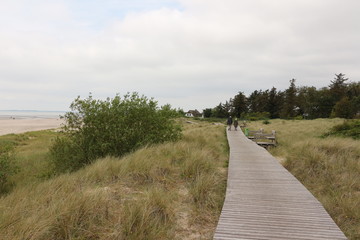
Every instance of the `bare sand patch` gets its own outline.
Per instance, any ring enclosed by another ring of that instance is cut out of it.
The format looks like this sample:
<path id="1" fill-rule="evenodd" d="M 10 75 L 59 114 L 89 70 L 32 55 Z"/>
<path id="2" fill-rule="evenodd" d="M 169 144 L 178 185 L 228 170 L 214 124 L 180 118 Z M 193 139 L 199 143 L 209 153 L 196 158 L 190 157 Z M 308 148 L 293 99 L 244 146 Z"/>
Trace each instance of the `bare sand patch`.
<path id="1" fill-rule="evenodd" d="M 37 131 L 49 129 L 56 129 L 60 127 L 64 122 L 64 120 L 60 119 L 42 119 L 30 118 L 28 119 L 0 119 L 0 135 L 4 135 L 13 133 L 16 134 L 32 131 Z"/>

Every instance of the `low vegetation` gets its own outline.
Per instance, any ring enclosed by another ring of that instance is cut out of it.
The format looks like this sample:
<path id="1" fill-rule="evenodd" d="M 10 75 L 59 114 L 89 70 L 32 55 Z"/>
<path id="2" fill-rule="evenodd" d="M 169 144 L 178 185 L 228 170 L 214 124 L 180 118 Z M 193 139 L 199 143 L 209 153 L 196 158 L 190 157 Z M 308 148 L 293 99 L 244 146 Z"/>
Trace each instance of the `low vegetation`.
<path id="1" fill-rule="evenodd" d="M 12 166 L 17 166 L 11 175 L 7 176 L 8 182 L 15 186 L 12 190 L 0 198 L 0 239 L 150 239 L 212 239 L 223 202 L 225 193 L 228 152 L 224 131 L 224 127 L 205 122 L 181 120 L 183 135 L 179 140 L 138 147 L 138 150 L 120 157 L 108 156 L 101 157 L 77 171 L 54 176 L 52 172 L 49 150 L 59 133 L 44 131 L 15 135 L 0 136 L 0 144 L 15 148 L 15 155 L 11 154 Z M 341 119 L 289 120 L 272 119 L 271 121 L 256 121 L 248 123 L 248 127 L 252 130 L 263 128 L 266 132 L 277 131 L 278 147 L 270 149 L 271 153 L 315 195 L 349 239 L 360 239 L 360 176 L 360 146 L 358 140 L 348 137 L 334 137 L 340 134 L 324 136 L 331 129 L 345 129 L 336 125 L 357 126 L 351 122 L 345 122 Z"/>
<path id="2" fill-rule="evenodd" d="M 263 124 L 261 121 L 248 123 L 248 127 L 254 130 L 261 128 L 268 132 L 276 129 L 277 137 L 279 143 L 278 147 L 271 149 L 271 153 L 279 159 L 287 169 L 303 183 L 323 205 L 328 212 L 349 239 L 360 239 L 360 165 L 360 147 L 359 140 L 355 140 L 351 138 L 327 137 L 321 137 L 331 129 L 342 129 L 336 126 L 348 126 L 352 124 L 347 122 L 343 124 L 344 120 L 340 119 L 319 119 L 315 120 L 292 120 L 288 121 L 282 120 L 271 120 L 271 124 Z"/>
<path id="3" fill-rule="evenodd" d="M 17 186 L 12 192 L 0 198 L 0 239 L 107 239 L 212 239 L 216 224 L 222 207 L 226 183 L 226 169 L 228 157 L 228 151 L 224 131 L 224 127 L 202 122 L 190 124 L 184 123 L 183 137 L 178 141 L 143 147 L 120 158 L 116 157 L 104 157 L 77 171 L 60 175 L 47 180 L 43 177 L 41 181 L 30 178 L 27 184 Z M 29 134 L 24 141 L 16 150 L 29 146 L 35 138 L 29 139 Z M 39 167 L 37 176 L 43 175 Z M 48 139 L 55 137 L 49 133 Z M 43 173 L 48 172 L 44 169 Z"/>
<path id="4" fill-rule="evenodd" d="M 4 188 L 0 191 L 0 195 L 10 191 L 13 187 L 17 186 L 17 187 L 40 182 L 52 176 L 53 174 L 53 167 L 49 158 L 49 148 L 53 142 L 57 135 L 57 133 L 53 131 L 39 131 L 37 132 L 30 132 L 22 134 L 11 134 L 3 136 L 0 136 L 0 149 L 6 149 L 6 159 L 8 165 L 0 165 L 4 168 L 4 166 L 8 166 L 6 172 L 7 182 Z"/>
<path id="5" fill-rule="evenodd" d="M 51 154 L 56 171 L 60 172 L 73 171 L 93 162 L 99 158 L 109 156 L 120 157 L 126 154 L 146 145 L 153 144 L 162 143 L 166 141 L 174 141 L 180 138 L 181 132 L 180 126 L 176 124 L 173 118 L 178 115 L 177 111 L 170 108 L 167 104 L 161 108 L 157 106 L 157 102 L 144 96 L 140 96 L 136 93 L 131 93 L 121 97 L 117 95 L 113 99 L 99 100 L 93 99 L 91 95 L 85 99 L 77 98 L 71 105 L 71 112 L 66 113 L 64 117 L 65 123 L 62 136 L 57 138 L 51 149 Z"/>
<path id="6" fill-rule="evenodd" d="M 351 120 L 353 121 L 348 120 L 350 121 L 345 121 L 344 123 L 336 125 L 330 129 L 330 131 L 324 134 L 324 137 L 330 136 L 349 137 L 350 137 L 354 139 L 360 139 L 360 120 Z"/>
<path id="7" fill-rule="evenodd" d="M 11 182 L 9 182 L 9 178 L 16 173 L 17 169 L 17 168 L 14 162 L 13 150 L 13 146 L 10 144 L 6 143 L 2 143 L 0 146 L 0 194 L 9 191 L 9 190 L 11 186 Z"/>

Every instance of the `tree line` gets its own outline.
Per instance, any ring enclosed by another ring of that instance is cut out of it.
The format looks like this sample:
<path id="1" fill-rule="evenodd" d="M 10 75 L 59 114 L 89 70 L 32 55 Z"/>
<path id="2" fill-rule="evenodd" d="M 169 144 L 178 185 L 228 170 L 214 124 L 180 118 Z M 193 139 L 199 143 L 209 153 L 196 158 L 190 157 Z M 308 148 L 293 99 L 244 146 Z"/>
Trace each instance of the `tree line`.
<path id="1" fill-rule="evenodd" d="M 236 95 L 224 103 L 220 103 L 215 108 L 208 108 L 203 110 L 204 117 L 209 117 L 224 118 L 231 116 L 243 119 L 279 118 L 288 119 L 308 119 L 338 117 L 350 119 L 360 117 L 360 82 L 351 82 L 346 78 L 344 73 L 335 74 L 334 80 L 330 81 L 329 86 L 318 89 L 312 86 L 311 87 L 305 86 L 297 87 L 295 79 L 291 79 L 289 87 L 285 91 L 280 91 L 273 87 L 269 90 L 255 90 L 248 97 L 241 91 Z"/>

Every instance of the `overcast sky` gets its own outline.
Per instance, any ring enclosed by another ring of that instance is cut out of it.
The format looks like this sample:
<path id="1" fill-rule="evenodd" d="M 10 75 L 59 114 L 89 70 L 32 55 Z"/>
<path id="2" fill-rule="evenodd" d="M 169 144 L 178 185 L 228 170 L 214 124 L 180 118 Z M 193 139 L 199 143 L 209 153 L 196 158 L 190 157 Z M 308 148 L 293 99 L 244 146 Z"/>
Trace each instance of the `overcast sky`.
<path id="1" fill-rule="evenodd" d="M 298 86 L 326 87 L 337 73 L 344 73 L 352 81 L 360 81 L 360 0 L 181 0 L 0 0 L 0 109 L 37 110 L 69 110 L 70 103 L 79 95 L 85 99 L 91 91 L 96 98 L 104 98 L 135 91 L 158 100 L 160 106 L 169 103 L 174 107 L 186 110 L 213 107 L 242 91 L 247 95 L 256 90 L 265 90 L 274 86 L 280 90 L 287 89 L 290 79 L 295 78 Z"/>

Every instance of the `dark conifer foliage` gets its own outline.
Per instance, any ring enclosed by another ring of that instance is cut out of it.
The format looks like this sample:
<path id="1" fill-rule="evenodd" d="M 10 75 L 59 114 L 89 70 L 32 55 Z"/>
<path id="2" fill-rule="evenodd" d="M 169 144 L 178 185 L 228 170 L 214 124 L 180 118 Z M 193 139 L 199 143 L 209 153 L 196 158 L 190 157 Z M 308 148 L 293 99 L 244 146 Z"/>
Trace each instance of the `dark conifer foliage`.
<path id="1" fill-rule="evenodd" d="M 206 109 L 207 113 L 205 117 L 213 117 L 224 118 L 230 115 L 240 118 L 266 118 L 303 119 L 301 118 L 310 119 L 321 118 L 338 117 L 350 119 L 351 118 L 360 118 L 360 82 L 348 82 L 349 80 L 343 73 L 335 74 L 334 79 L 330 81 L 329 86 L 318 89 L 313 86 L 296 86 L 296 79 L 291 79 L 289 86 L 285 91 L 278 91 L 276 87 L 265 90 L 254 90 L 248 97 L 241 91 L 231 99 L 211 109 Z"/>

